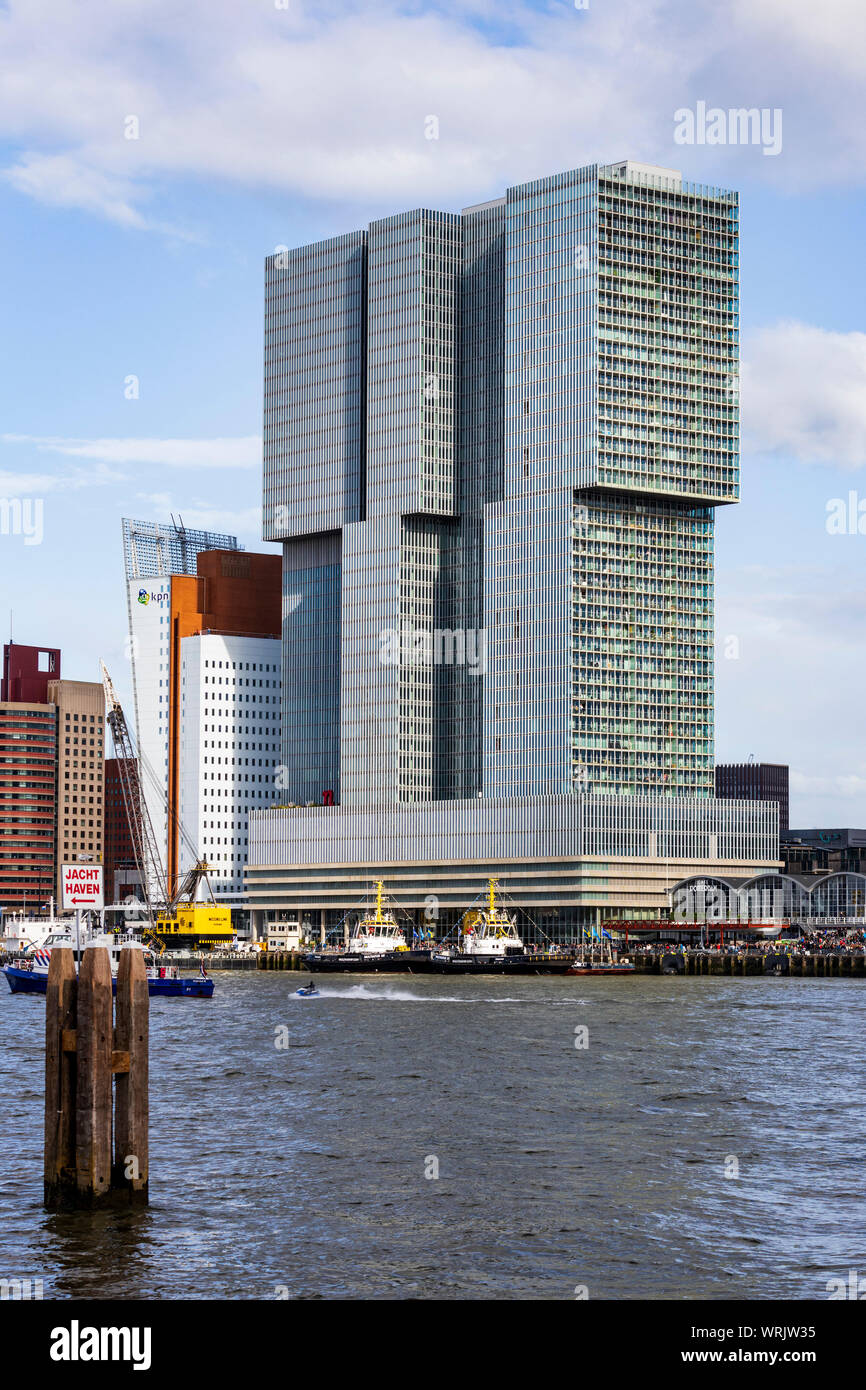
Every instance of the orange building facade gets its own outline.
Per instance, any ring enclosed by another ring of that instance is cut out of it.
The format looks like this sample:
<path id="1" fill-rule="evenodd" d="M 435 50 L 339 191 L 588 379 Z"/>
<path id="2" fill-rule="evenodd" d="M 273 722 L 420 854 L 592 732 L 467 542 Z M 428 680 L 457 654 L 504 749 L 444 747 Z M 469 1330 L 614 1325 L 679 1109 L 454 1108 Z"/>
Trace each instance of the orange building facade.
<path id="1" fill-rule="evenodd" d="M 186 637 L 206 633 L 234 636 L 277 638 L 281 637 L 282 587 L 282 557 L 278 554 L 254 553 L 215 549 L 197 554 L 197 575 L 172 575 L 171 580 L 170 622 L 170 678 L 168 730 L 168 890 L 174 891 L 178 880 L 180 857 L 179 830 L 180 793 L 181 641 Z"/>

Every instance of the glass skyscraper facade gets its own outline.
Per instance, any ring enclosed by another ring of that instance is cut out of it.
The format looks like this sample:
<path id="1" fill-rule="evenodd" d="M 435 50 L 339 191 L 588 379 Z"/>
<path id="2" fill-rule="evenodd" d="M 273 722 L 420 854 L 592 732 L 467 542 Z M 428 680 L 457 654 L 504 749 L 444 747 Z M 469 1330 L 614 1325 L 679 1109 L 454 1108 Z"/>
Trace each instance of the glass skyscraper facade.
<path id="1" fill-rule="evenodd" d="M 345 806 L 543 795 L 713 796 L 713 520 L 715 507 L 738 500 L 738 200 L 732 191 L 685 183 L 677 172 L 626 162 L 582 168 L 509 189 L 504 197 L 454 215 L 418 209 L 373 223 L 369 229 L 268 258 L 266 277 L 264 535 L 284 545 L 283 722 L 284 800 L 320 803 L 328 790 Z"/>

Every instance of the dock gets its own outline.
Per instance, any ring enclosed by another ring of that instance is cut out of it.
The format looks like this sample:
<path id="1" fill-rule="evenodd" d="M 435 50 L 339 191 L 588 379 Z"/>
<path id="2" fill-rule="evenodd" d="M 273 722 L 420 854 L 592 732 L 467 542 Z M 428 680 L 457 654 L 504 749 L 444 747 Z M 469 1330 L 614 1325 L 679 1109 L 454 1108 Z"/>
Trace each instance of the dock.
<path id="1" fill-rule="evenodd" d="M 827 952 L 797 953 L 752 951 L 732 952 L 712 952 L 693 950 L 679 952 L 660 950 L 639 951 L 626 955 L 639 974 L 749 976 L 782 976 L 804 978 L 866 978 L 866 954 L 857 952 Z"/>

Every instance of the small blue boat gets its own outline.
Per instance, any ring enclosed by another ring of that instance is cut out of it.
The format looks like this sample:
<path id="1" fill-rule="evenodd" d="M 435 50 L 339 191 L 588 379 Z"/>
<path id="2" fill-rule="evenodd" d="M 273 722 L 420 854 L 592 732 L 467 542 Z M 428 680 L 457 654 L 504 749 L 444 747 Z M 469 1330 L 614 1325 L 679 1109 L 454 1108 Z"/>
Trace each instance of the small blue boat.
<path id="1" fill-rule="evenodd" d="M 165 976 L 156 975 L 147 977 L 149 997 L 177 997 L 182 996 L 211 998 L 214 992 L 214 981 L 207 976 L 171 977 L 167 970 Z M 12 993 L 47 994 L 47 971 L 6 964 L 2 969 Z M 115 976 L 112 981 L 113 991 L 116 995 L 117 981 Z"/>

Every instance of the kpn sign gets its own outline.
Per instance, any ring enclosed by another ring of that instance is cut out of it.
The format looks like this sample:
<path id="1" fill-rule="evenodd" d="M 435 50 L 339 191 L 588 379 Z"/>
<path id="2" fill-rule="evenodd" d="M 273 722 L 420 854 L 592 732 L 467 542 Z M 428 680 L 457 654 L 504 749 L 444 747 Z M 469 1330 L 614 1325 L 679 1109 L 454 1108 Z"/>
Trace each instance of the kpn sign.
<path id="1" fill-rule="evenodd" d="M 103 891 L 103 865 L 88 865 L 80 864 L 63 864 L 62 869 L 62 908 L 100 909 L 104 906 Z"/>

